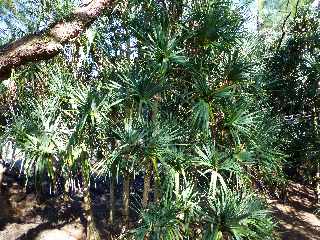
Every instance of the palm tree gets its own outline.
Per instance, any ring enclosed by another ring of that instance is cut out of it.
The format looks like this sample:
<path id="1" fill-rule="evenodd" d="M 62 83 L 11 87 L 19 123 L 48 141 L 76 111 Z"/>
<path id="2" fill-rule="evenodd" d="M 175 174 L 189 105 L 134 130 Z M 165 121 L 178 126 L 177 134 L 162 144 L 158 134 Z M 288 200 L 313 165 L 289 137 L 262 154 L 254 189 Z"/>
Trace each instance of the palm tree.
<path id="1" fill-rule="evenodd" d="M 113 101 L 111 92 L 108 94 L 97 91 L 95 88 L 80 86 L 76 89 L 73 89 L 70 95 L 73 102 L 77 108 L 73 110 L 77 111 L 75 129 L 70 137 L 66 151 L 66 158 L 65 162 L 72 162 L 74 164 L 78 165 L 82 174 L 84 186 L 83 188 L 84 196 L 84 208 L 87 221 L 87 239 L 90 240 L 100 239 L 100 238 L 93 220 L 92 207 L 90 193 L 90 185 L 91 163 L 94 157 L 94 138 L 96 133 L 98 124 L 102 119 L 107 117 L 107 113 L 110 111 L 111 107 L 119 103 L 121 100 Z"/>
<path id="2" fill-rule="evenodd" d="M 59 172 L 63 164 L 60 160 L 65 149 L 68 137 L 68 130 L 62 121 L 61 114 L 59 111 L 59 102 L 55 99 L 49 99 L 42 104 L 36 101 L 31 104 L 30 108 L 26 108 L 20 116 L 16 118 L 13 127 L 9 131 L 9 136 L 11 135 L 20 149 L 26 154 L 21 164 L 22 169 L 26 176 L 30 177 L 33 176 L 36 184 L 37 185 L 43 181 L 43 177 L 48 176 L 54 191 L 55 183 L 58 175 L 63 173 Z"/>
<path id="3" fill-rule="evenodd" d="M 118 127 L 115 131 L 116 138 L 119 143 L 119 145 L 116 150 L 119 156 L 119 160 L 117 163 L 118 167 L 121 171 L 123 175 L 123 211 L 124 221 L 127 223 L 129 219 L 129 214 L 130 192 L 130 179 L 137 165 L 137 161 L 141 158 L 141 145 L 143 140 L 144 132 L 141 126 L 134 124 L 134 120 L 132 119 L 125 119 L 123 125 Z"/>

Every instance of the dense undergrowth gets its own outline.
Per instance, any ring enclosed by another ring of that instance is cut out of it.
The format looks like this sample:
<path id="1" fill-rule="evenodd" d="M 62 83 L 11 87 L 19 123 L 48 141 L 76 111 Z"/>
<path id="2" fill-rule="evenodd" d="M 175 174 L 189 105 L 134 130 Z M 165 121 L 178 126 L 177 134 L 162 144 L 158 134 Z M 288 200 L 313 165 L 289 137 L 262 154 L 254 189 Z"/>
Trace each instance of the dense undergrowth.
<path id="1" fill-rule="evenodd" d="M 127 230 L 124 239 L 276 239 L 275 225 L 264 203 L 256 194 L 257 190 L 285 191 L 287 179 L 297 177 L 316 183 L 314 178 L 319 167 L 318 100 L 320 70 L 319 57 L 319 14 L 306 3 L 296 2 L 286 9 L 290 14 L 282 19 L 281 24 L 276 24 L 262 14 L 254 31 L 248 23 L 248 5 L 227 0 L 175 1 L 118 1 L 116 7 L 103 15 L 79 39 L 64 46 L 64 53 L 53 59 L 29 64 L 14 71 L 9 79 L 1 83 L 1 133 L 3 146 L 12 143 L 19 157 L 18 161 L 25 179 L 39 187 L 43 181 L 50 182 L 52 194 L 62 192 L 72 195 L 81 189 L 87 223 L 87 239 L 98 239 L 91 209 L 90 186 L 97 178 L 104 178 L 109 184 L 110 204 L 108 208 L 109 222 L 113 224 L 116 212 L 115 195 L 119 178 L 122 182 L 122 217 L 124 226 L 129 221 L 130 208 L 135 208 L 139 216 L 136 228 Z M 141 202 L 133 206 L 130 202 L 130 186 L 135 176 L 143 176 L 143 192 L 136 196 Z M 13 3 L 1 6 L 8 12 L 19 15 L 23 8 Z M 53 12 L 57 5 L 47 3 L 43 8 L 44 17 Z M 62 12 L 63 0 L 56 14 L 61 19 L 68 14 Z M 39 23 L 46 23 L 46 18 L 40 17 Z"/>

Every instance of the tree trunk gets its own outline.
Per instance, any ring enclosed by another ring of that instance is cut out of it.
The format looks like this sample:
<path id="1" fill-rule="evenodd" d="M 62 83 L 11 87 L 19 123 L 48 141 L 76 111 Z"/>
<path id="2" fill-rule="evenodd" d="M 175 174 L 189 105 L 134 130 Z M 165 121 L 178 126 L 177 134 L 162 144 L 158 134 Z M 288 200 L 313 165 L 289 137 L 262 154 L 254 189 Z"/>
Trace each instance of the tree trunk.
<path id="1" fill-rule="evenodd" d="M 84 189 L 83 187 L 84 197 L 83 202 L 84 208 L 84 212 L 87 223 L 86 238 L 86 240 L 99 240 L 101 239 L 99 235 L 99 233 L 95 225 L 93 217 L 92 208 L 92 204 L 90 194 L 90 190 L 89 183 L 88 179 L 85 179 L 84 182 Z"/>
<path id="2" fill-rule="evenodd" d="M 142 207 L 145 208 L 146 208 L 148 204 L 150 188 L 151 172 L 151 164 L 149 161 L 146 168 L 146 172 L 144 178 L 144 185 L 143 196 Z"/>
<path id="3" fill-rule="evenodd" d="M 129 207 L 130 199 L 129 201 L 130 195 L 130 176 L 128 172 L 126 170 L 124 173 L 123 190 L 123 213 L 125 224 L 127 224 L 129 220 Z"/>
<path id="4" fill-rule="evenodd" d="M 111 174 L 110 187 L 110 202 L 109 219 L 109 223 L 112 224 L 114 223 L 115 205 L 115 191 L 116 177 L 115 168 L 116 167 L 112 166 Z"/>
<path id="5" fill-rule="evenodd" d="M 84 216 L 86 220 L 87 224 L 86 233 L 86 240 L 98 240 L 102 239 L 100 237 L 94 221 L 92 209 L 92 205 L 90 191 L 90 165 L 88 157 L 88 155 L 86 152 L 82 152 L 81 157 L 80 155 L 81 165 L 81 172 L 83 179 L 83 204 Z"/>

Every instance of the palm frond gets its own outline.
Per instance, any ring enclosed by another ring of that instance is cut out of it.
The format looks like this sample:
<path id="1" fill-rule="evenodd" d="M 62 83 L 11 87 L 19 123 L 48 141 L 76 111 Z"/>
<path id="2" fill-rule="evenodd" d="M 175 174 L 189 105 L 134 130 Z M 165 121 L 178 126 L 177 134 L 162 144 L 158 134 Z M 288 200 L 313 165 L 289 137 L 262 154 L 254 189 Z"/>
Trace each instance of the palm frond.
<path id="1" fill-rule="evenodd" d="M 204 236 L 206 240 L 209 237 L 215 237 L 215 239 L 223 239 L 227 237 L 231 239 L 272 239 L 272 231 L 273 225 L 271 219 L 268 215 L 268 212 L 264 208 L 262 204 L 254 195 L 247 192 L 235 192 L 228 190 L 225 192 L 220 192 L 217 198 L 209 198 L 206 206 L 203 210 L 202 215 L 204 216 L 203 220 L 206 222 L 204 228 Z M 264 224 L 266 225 L 264 229 L 265 230 L 269 229 L 269 235 L 260 233 L 260 227 Z"/>

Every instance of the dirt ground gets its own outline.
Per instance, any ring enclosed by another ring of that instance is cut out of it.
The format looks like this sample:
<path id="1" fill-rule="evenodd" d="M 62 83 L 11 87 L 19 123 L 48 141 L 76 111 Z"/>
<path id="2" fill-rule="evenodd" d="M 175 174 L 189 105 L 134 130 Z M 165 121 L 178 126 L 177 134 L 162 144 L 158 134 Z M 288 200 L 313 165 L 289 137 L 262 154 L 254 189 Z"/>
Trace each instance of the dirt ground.
<path id="1" fill-rule="evenodd" d="M 276 199 L 269 199 L 268 202 L 274 214 L 274 216 L 278 223 L 279 232 L 281 239 L 286 240 L 320 240 L 320 219 L 314 214 L 317 208 L 316 201 L 316 196 L 313 190 L 306 186 L 296 183 L 291 182 L 288 187 L 288 200 L 284 203 Z"/>
<path id="2" fill-rule="evenodd" d="M 76 233 L 85 225 L 84 222 L 80 197 L 75 196 L 71 199 L 67 199 L 63 196 L 53 198 L 43 197 L 25 189 L 22 185 L 16 182 L 13 178 L 6 177 L 0 195 L 0 240 L 38 240 L 37 236 L 42 232 L 48 230 L 63 230 L 71 227 Z M 111 226 L 107 222 L 107 210 L 109 194 L 102 188 L 97 189 L 92 189 L 93 193 L 92 204 L 93 202 L 94 215 L 97 227 L 102 239 L 111 240 L 113 236 L 122 232 L 121 225 L 121 211 L 116 212 L 115 224 Z M 56 237 L 52 240 L 79 240 L 82 238 L 58 238 Z M 116 209 L 121 209 L 121 202 L 116 202 Z M 132 226 L 136 219 L 132 219 L 133 222 L 128 222 L 128 227 Z M 133 211 L 130 215 L 135 215 Z M 39 240 L 45 240 L 40 237 Z"/>
<path id="3" fill-rule="evenodd" d="M 25 189 L 19 184 L 12 179 L 7 178 L 0 196 L 0 240 L 23 240 L 42 239 L 36 237 L 41 232 L 51 229 L 56 229 L 61 230 L 72 227 L 72 232 L 80 231 L 83 221 L 81 211 L 81 203 L 80 199 L 75 198 L 66 203 L 63 197 L 52 199 L 42 199 L 31 193 L 25 193 Z M 288 187 L 289 191 L 288 200 L 284 203 L 276 199 L 268 199 L 270 207 L 278 224 L 278 228 L 281 239 L 286 240 L 320 240 L 320 219 L 313 213 L 316 209 L 316 197 L 313 191 L 309 188 L 300 184 L 292 183 Z M 93 202 L 95 211 L 94 213 L 96 220 L 102 239 L 109 240 L 115 232 L 119 232 L 122 230 L 116 227 L 110 228 L 106 221 L 108 195 L 103 191 L 95 192 Z M 80 238 L 60 238 L 55 234 L 54 240 L 80 240 Z M 121 216 L 120 211 L 117 216 Z M 120 209 L 121 205 L 116 208 Z"/>

